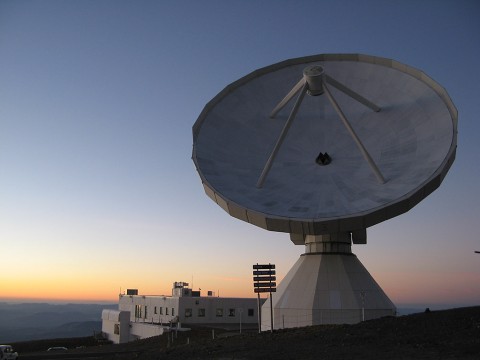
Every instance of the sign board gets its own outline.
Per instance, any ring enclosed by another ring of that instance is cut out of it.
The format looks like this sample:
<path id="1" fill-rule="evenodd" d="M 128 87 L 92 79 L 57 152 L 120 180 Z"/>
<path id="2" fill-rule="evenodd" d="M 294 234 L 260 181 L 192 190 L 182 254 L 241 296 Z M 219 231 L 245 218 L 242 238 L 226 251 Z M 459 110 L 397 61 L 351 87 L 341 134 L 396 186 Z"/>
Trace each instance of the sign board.
<path id="1" fill-rule="evenodd" d="M 272 292 L 276 292 L 276 288 L 254 288 L 254 293 L 262 293 L 267 292 L 271 293 Z"/>
<path id="2" fill-rule="evenodd" d="M 257 293 L 258 299 L 258 304 L 259 322 L 258 320 L 259 331 L 261 331 L 261 318 L 260 297 L 260 293 L 270 293 L 270 310 L 271 330 L 273 333 L 274 325 L 273 318 L 273 314 L 272 293 L 276 291 L 276 287 L 275 264 L 258 264 L 253 265 L 254 293 Z"/>
<path id="3" fill-rule="evenodd" d="M 259 283 L 254 283 L 254 287 L 256 288 L 261 287 L 267 287 L 274 288 L 276 287 L 276 283 L 274 282 L 267 282 L 261 283 L 263 282 L 257 282 Z"/>
<path id="4" fill-rule="evenodd" d="M 253 273 L 253 275 L 275 275 L 275 270 L 254 270 Z"/>
<path id="5" fill-rule="evenodd" d="M 253 265 L 253 269 L 275 269 L 275 264 L 255 264 L 257 265 Z"/>
<path id="6" fill-rule="evenodd" d="M 260 264 L 256 263 L 258 264 L 253 265 L 253 271 L 254 291 L 258 293 L 263 292 L 276 292 L 276 288 L 275 264 Z"/>
<path id="7" fill-rule="evenodd" d="M 274 281 L 276 280 L 276 276 L 255 276 L 254 278 L 253 276 L 253 281 L 260 282 L 269 282 Z"/>

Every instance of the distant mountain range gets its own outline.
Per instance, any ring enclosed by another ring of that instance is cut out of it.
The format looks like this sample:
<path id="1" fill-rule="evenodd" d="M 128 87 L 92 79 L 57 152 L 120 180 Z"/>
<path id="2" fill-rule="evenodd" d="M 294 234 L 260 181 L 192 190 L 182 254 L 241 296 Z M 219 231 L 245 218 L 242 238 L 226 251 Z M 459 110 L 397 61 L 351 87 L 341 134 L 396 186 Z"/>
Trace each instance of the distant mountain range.
<path id="1" fill-rule="evenodd" d="M 118 309 L 118 304 L 59 304 L 37 303 L 22 303 L 16 304 L 12 303 L 0 302 L 0 343 L 6 343 L 42 339 L 56 338 L 79 337 L 93 335 L 93 333 L 101 331 L 101 313 L 103 309 Z"/>

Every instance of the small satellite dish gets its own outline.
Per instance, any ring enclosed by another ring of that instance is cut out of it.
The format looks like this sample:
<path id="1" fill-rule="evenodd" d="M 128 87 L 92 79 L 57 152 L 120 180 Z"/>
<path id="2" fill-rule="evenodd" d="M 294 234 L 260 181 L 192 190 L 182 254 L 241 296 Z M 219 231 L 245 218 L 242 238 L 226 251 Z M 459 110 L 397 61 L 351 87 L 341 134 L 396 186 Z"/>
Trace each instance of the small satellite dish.
<path id="1" fill-rule="evenodd" d="M 369 318 L 386 315 L 395 311 L 395 307 L 351 252 L 351 243 L 366 243 L 366 228 L 406 212 L 439 187 L 455 158 L 457 133 L 457 111 L 445 89 L 421 71 L 393 60 L 360 54 L 323 54 L 288 60 L 259 69 L 229 85 L 206 105 L 193 127 L 193 159 L 207 195 L 232 216 L 267 230 L 289 233 L 292 241 L 306 246 L 306 256 L 302 256 L 277 290 L 276 315 L 290 318 L 285 327 L 330 322 L 359 322 L 358 311 L 367 300 Z M 328 271 L 337 274 L 336 283 L 327 276 Z M 309 320 L 301 324 L 298 319 L 305 315 L 306 310 Z M 344 288 L 338 284 L 343 280 L 353 286 Z M 307 289 L 311 296 L 303 294 L 301 288 Z M 313 271 L 317 277 L 306 276 Z M 346 306 L 356 314 L 346 312 Z"/>

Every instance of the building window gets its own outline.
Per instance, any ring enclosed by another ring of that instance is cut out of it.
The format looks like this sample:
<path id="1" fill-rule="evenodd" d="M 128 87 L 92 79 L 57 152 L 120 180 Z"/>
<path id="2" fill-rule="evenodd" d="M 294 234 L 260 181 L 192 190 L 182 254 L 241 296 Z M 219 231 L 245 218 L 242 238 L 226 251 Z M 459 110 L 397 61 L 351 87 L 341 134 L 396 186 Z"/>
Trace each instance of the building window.
<path id="1" fill-rule="evenodd" d="M 120 333 L 120 331 L 119 324 L 114 324 L 114 333 L 115 335 L 119 335 Z"/>
<path id="2" fill-rule="evenodd" d="M 165 310 L 165 314 L 168 315 L 169 315 L 168 307 L 166 307 Z"/>
<path id="3" fill-rule="evenodd" d="M 223 308 L 217 308 L 216 311 L 216 317 L 223 317 Z"/>
<path id="4" fill-rule="evenodd" d="M 192 309 L 190 308 L 186 308 L 185 311 L 185 317 L 191 317 L 192 315 Z"/>
<path id="5" fill-rule="evenodd" d="M 199 308 L 198 311 L 198 317 L 205 317 L 205 309 L 203 308 Z"/>
<path id="6" fill-rule="evenodd" d="M 147 317 L 147 307 L 145 304 L 145 309 L 144 316 L 145 320 Z"/>
<path id="7" fill-rule="evenodd" d="M 230 308 L 229 311 L 229 317 L 235 317 L 235 310 L 234 308 Z"/>
<path id="8" fill-rule="evenodd" d="M 172 308 L 172 316 L 175 316 L 175 308 Z"/>
<path id="9" fill-rule="evenodd" d="M 157 306 L 155 306 L 154 309 L 154 314 L 157 314 Z"/>
<path id="10" fill-rule="evenodd" d="M 160 306 L 159 311 L 160 315 L 163 315 L 163 308 L 161 307 Z"/>
<path id="11" fill-rule="evenodd" d="M 142 316 L 142 309 L 141 305 L 135 305 L 135 317 L 137 318 L 141 318 Z"/>
<path id="12" fill-rule="evenodd" d="M 248 309 L 248 315 L 249 317 L 253 317 L 254 315 L 254 309 Z"/>

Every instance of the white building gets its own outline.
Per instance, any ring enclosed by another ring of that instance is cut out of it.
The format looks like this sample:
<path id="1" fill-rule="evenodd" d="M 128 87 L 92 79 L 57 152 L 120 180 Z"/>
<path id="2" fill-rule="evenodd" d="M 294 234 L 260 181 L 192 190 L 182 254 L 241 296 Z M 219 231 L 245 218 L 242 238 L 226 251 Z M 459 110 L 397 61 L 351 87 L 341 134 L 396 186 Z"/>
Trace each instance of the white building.
<path id="1" fill-rule="evenodd" d="M 102 330 L 113 343 L 121 343 L 160 335 L 174 327 L 180 329 L 193 325 L 204 325 L 209 326 L 228 325 L 232 326 L 238 324 L 239 328 L 243 324 L 252 326 L 258 325 L 258 307 L 257 298 L 227 298 L 214 296 L 210 290 L 207 296 L 201 296 L 200 291 L 193 291 L 188 287 L 188 283 L 180 282 L 174 282 L 171 296 L 157 295 L 138 295 L 138 290 L 133 289 L 127 290 L 127 295 L 119 295 L 119 310 L 102 310 Z"/>

